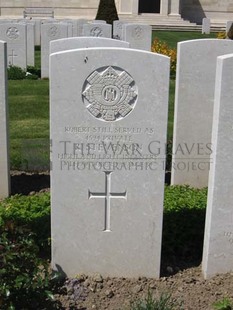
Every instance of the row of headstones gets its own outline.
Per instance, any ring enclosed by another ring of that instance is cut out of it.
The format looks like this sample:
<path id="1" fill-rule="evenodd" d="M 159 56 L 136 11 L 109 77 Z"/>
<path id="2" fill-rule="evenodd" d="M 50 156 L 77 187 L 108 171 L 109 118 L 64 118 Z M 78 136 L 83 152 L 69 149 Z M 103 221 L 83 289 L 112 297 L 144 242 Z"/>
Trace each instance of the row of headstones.
<path id="1" fill-rule="evenodd" d="M 118 41 L 118 46 L 112 44 L 114 40 L 104 39 L 99 48 L 93 48 L 100 38 L 82 38 L 73 40 L 73 45 L 69 45 L 70 39 L 51 42 L 51 78 L 50 82 L 51 108 L 51 138 L 53 142 L 53 169 L 51 173 L 52 215 L 53 266 L 60 265 L 66 274 L 73 275 L 81 272 L 90 273 L 96 271 L 113 276 L 159 276 L 163 204 L 164 176 L 164 156 L 157 150 L 166 142 L 169 71 L 169 59 L 165 56 L 127 48 L 127 42 Z M 204 277 L 232 270 L 233 234 L 233 214 L 231 202 L 233 177 L 231 166 L 232 136 L 232 116 L 231 100 L 233 93 L 232 83 L 233 55 L 219 57 L 216 65 L 217 56 L 233 53 L 233 41 L 208 39 L 178 43 L 178 53 L 174 129 L 172 184 L 189 184 L 195 187 L 209 186 L 203 264 Z M 1 175 L 1 190 L 9 184 L 8 174 L 6 120 L 2 120 Z M 5 78 L 1 82 L 1 94 L 2 98 L 1 115 L 6 115 Z M 1 76 L 5 77 L 6 56 L 1 65 L 3 74 Z M 2 56 L 7 47 L 2 43 Z M 135 63 L 143 64 L 139 70 Z M 59 233 L 62 226 L 64 233 Z M 208 184 L 209 166 L 210 175 Z"/>
<path id="2" fill-rule="evenodd" d="M 8 50 L 8 65 L 14 65 L 26 69 L 28 65 L 34 66 L 34 58 L 35 60 L 34 47 L 38 42 L 41 47 L 41 77 L 44 78 L 49 77 L 49 49 L 50 41 L 70 37 L 77 37 L 82 36 L 89 37 L 112 38 L 112 26 L 103 21 L 94 21 L 88 24 L 86 20 L 67 20 L 57 21 L 53 19 L 41 20 L 30 20 L 24 19 L 18 21 L 0 20 L 0 40 L 7 42 Z M 130 43 L 130 47 L 138 49 L 151 50 L 152 27 L 147 25 L 125 24 L 120 21 L 115 21 L 113 29 L 113 37 L 119 40 L 123 40 Z"/>
<path id="3" fill-rule="evenodd" d="M 209 18 L 203 18 L 202 21 L 202 34 L 210 34 L 211 30 L 211 19 Z M 226 36 L 228 32 L 229 31 L 231 26 L 233 22 L 231 21 L 227 21 L 226 24 Z"/>

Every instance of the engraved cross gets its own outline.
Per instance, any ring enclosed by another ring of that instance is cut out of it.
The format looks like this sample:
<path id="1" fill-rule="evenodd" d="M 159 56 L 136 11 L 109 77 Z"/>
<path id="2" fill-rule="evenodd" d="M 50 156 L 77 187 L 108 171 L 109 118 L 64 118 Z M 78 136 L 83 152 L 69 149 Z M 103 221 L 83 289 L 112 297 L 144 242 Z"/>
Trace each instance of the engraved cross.
<path id="1" fill-rule="evenodd" d="M 109 232 L 111 231 L 110 226 L 111 199 L 121 199 L 119 198 L 127 199 L 127 193 L 126 191 L 122 193 L 112 193 L 111 190 L 111 177 L 112 171 L 104 171 L 105 175 L 105 190 L 106 191 L 97 193 L 95 192 L 90 192 L 90 190 L 88 190 L 88 199 L 96 198 L 100 198 L 105 199 L 105 218 L 104 231 Z"/>
<path id="2" fill-rule="evenodd" d="M 9 65 L 14 65 L 14 57 L 17 57 L 19 55 L 14 54 L 14 50 L 12 48 L 11 54 L 8 55 L 10 59 L 11 56 L 11 61 L 9 58 Z"/>

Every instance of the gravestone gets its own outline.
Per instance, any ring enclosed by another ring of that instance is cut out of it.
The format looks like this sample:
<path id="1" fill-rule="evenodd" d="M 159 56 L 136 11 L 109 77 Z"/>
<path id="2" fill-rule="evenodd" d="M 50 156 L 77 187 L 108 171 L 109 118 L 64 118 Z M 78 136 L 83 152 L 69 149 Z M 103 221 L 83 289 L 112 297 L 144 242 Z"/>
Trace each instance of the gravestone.
<path id="1" fill-rule="evenodd" d="M 106 21 L 104 20 L 93 20 L 89 22 L 92 22 L 90 23 L 99 24 L 106 24 Z"/>
<path id="2" fill-rule="evenodd" d="M 33 19 L 33 21 L 35 24 L 35 46 L 40 46 L 41 44 L 41 19 Z"/>
<path id="3" fill-rule="evenodd" d="M 55 40 L 50 42 L 50 54 L 55 53 L 61 51 L 75 49 L 79 48 L 100 47 L 122 47 L 129 48 L 129 44 L 128 42 L 111 39 L 105 38 L 85 37 L 77 37 L 75 38 L 71 38 Z"/>
<path id="4" fill-rule="evenodd" d="M 233 22 L 229 22 L 229 24 L 227 26 L 227 30 L 226 35 L 227 33 L 227 38 L 233 40 Z"/>
<path id="5" fill-rule="evenodd" d="M 52 202 L 52 268 L 61 270 L 67 275 L 71 277 L 81 273 L 92 275 L 97 272 L 104 276 L 133 277 L 143 276 L 159 278 L 160 264 L 164 184 L 164 156 L 159 157 L 155 149 L 159 140 L 162 146 L 166 140 L 169 76 L 169 57 L 126 48 L 87 48 L 54 53 L 50 57 L 51 68 L 50 77 L 50 99 L 52 154 L 51 188 Z M 139 70 L 135 63 L 143 63 L 143 69 Z"/>
<path id="6" fill-rule="evenodd" d="M 227 21 L 226 24 L 226 35 L 230 29 L 233 22 L 233 21 Z"/>
<path id="7" fill-rule="evenodd" d="M 108 24 L 88 23 L 90 24 L 84 24 L 83 27 L 83 36 L 100 37 L 111 38 L 112 36 L 112 26 Z"/>
<path id="8" fill-rule="evenodd" d="M 211 25 L 210 20 L 209 18 L 203 18 L 202 21 L 202 34 L 210 34 L 210 29 Z"/>
<path id="9" fill-rule="evenodd" d="M 12 65 L 21 67 L 22 69 L 26 69 L 27 65 L 27 54 L 26 50 L 27 48 L 27 43 L 26 45 L 27 39 L 26 26 L 25 24 L 13 23 L 0 23 L 0 40 L 7 42 L 8 65 L 8 66 Z"/>
<path id="10" fill-rule="evenodd" d="M 67 24 L 61 23 L 55 23 L 47 21 L 47 22 L 42 24 L 41 27 L 41 77 L 44 78 L 49 77 L 49 53 L 50 41 L 68 37 L 68 28 Z"/>
<path id="11" fill-rule="evenodd" d="M 63 20 L 59 23 L 66 25 L 67 27 L 67 37 L 73 37 L 73 21 L 68 19 L 64 19 L 66 20 Z"/>
<path id="12" fill-rule="evenodd" d="M 123 24 L 123 40 L 124 40 L 130 43 L 130 47 L 134 49 L 139 49 L 149 51 L 151 51 L 152 31 L 152 27 L 148 25 L 134 24 Z"/>
<path id="13" fill-rule="evenodd" d="M 0 73 L 1 71 L 0 78 L 0 98 L 1 96 L 0 104 L 0 199 L 5 198 L 9 196 L 10 192 L 10 181 L 9 160 L 8 137 L 8 115 L 7 96 L 6 91 L 7 93 L 7 77 L 6 73 L 7 63 L 7 46 L 6 42 L 0 41 Z"/>
<path id="14" fill-rule="evenodd" d="M 75 37 L 79 36 L 78 37 L 83 35 L 83 25 L 87 23 L 89 21 L 85 19 L 79 19 L 77 20 L 76 21 L 77 25 L 77 29 L 78 30 L 74 31 L 74 35 Z"/>
<path id="15" fill-rule="evenodd" d="M 213 146 L 213 164 L 210 170 L 206 219 L 203 257 L 202 268 L 205 278 L 208 278 L 220 273 L 233 272 L 233 190 L 233 163 L 232 159 L 233 149 L 233 130 L 232 126 L 233 114 L 233 107 L 232 103 L 233 93 L 233 86 L 232 82 L 233 74 L 233 54 L 223 56 L 218 57 L 217 63 L 216 80 L 215 100 L 214 111 L 212 140 Z"/>
<path id="16" fill-rule="evenodd" d="M 211 164 L 212 160 L 211 134 L 212 130 L 213 108 L 215 83 L 216 61 L 218 56 L 233 52 L 233 41 L 229 40 L 209 39 L 187 41 L 178 43 L 175 104 L 173 139 L 173 150 L 171 182 L 173 185 L 182 184 L 186 184 L 194 187 L 201 188 L 208 185 L 209 168 Z"/>
<path id="17" fill-rule="evenodd" d="M 115 20 L 114 22 L 113 20 L 113 37 L 114 39 L 123 40 L 123 26 L 124 22 L 119 20 Z"/>
<path id="18" fill-rule="evenodd" d="M 25 20 L 19 20 L 19 24 L 20 23 L 26 24 L 27 30 L 27 65 L 34 66 L 35 64 L 35 23 L 34 21 L 23 19 Z"/>

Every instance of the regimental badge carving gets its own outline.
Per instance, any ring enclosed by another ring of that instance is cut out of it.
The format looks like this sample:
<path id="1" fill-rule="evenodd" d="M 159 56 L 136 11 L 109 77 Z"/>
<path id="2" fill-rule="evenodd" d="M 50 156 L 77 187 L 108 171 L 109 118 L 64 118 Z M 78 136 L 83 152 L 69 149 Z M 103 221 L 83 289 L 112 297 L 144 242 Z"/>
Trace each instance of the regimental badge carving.
<path id="1" fill-rule="evenodd" d="M 59 32 L 59 28 L 57 26 L 53 26 L 49 28 L 48 32 L 48 36 L 51 37 L 56 37 L 57 36 Z"/>
<path id="2" fill-rule="evenodd" d="M 141 39 L 143 36 L 143 28 L 139 26 L 138 26 L 134 28 L 133 31 L 132 35 L 134 39 Z"/>
<path id="3" fill-rule="evenodd" d="M 91 29 L 90 34 L 92 37 L 103 37 L 103 30 L 99 27 L 95 27 Z"/>
<path id="4" fill-rule="evenodd" d="M 20 33 L 19 34 L 19 30 L 15 27 L 11 27 L 7 29 L 6 34 L 9 39 L 13 39 L 14 40 L 18 38 Z"/>
<path id="5" fill-rule="evenodd" d="M 132 112 L 136 104 L 137 94 L 137 88 L 133 79 L 127 72 L 122 69 L 110 66 L 98 69 L 98 71 L 94 71 L 87 79 L 84 84 L 83 91 L 83 100 L 85 104 L 87 109 L 94 117 L 107 122 L 111 121 L 111 122 L 120 120 L 127 116 L 131 112 Z"/>

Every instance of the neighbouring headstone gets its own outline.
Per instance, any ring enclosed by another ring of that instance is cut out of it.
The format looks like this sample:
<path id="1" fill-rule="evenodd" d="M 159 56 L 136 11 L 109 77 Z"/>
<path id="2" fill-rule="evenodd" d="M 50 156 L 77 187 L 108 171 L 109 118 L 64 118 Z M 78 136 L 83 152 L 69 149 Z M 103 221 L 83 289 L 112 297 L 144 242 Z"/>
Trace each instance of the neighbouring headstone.
<path id="1" fill-rule="evenodd" d="M 73 37 L 73 21 L 68 19 L 64 19 L 66 20 L 62 20 L 61 23 L 62 24 L 67 25 L 67 37 Z"/>
<path id="2" fill-rule="evenodd" d="M 130 47 L 134 49 L 139 49 L 149 51 L 151 51 L 152 31 L 152 27 L 148 25 L 134 24 L 123 24 L 123 40 L 124 40 L 130 43 Z"/>
<path id="3" fill-rule="evenodd" d="M 33 20 L 35 23 L 35 46 L 40 46 L 41 44 L 41 19 L 33 19 Z"/>
<path id="4" fill-rule="evenodd" d="M 233 163 L 232 159 L 233 149 L 233 129 L 232 125 L 233 115 L 233 107 L 232 103 L 233 93 L 233 86 L 232 82 L 233 76 L 233 54 L 223 56 L 218 57 L 217 64 L 216 79 L 215 102 L 214 108 L 213 127 L 212 139 L 213 149 L 213 164 L 210 170 L 209 184 L 208 189 L 208 196 L 204 244 L 202 268 L 205 278 L 208 278 L 220 273 L 233 272 L 233 190 Z"/>
<path id="5" fill-rule="evenodd" d="M 123 26 L 124 22 L 119 20 L 115 20 L 114 22 L 113 20 L 113 38 L 119 40 L 123 40 Z"/>
<path id="6" fill-rule="evenodd" d="M 211 139 L 213 112 L 215 81 L 216 61 L 218 56 L 233 52 L 233 41 L 229 40 L 209 39 L 187 41 L 178 43 L 177 60 L 176 85 L 174 126 L 173 135 L 173 152 L 171 182 L 173 185 L 182 184 L 186 184 L 194 187 L 201 188 L 208 185 L 209 168 L 212 161 L 212 152 Z"/>
<path id="7" fill-rule="evenodd" d="M 202 34 L 210 34 L 210 29 L 211 25 L 210 20 L 209 18 L 203 18 L 202 21 Z"/>
<path id="8" fill-rule="evenodd" d="M 0 199 L 5 198 L 9 196 L 10 192 L 10 180 L 9 159 L 8 136 L 8 116 L 7 93 L 7 73 L 6 75 L 7 69 L 7 46 L 6 42 L 0 41 L 0 99 Z"/>
<path id="9" fill-rule="evenodd" d="M 230 29 L 232 24 L 233 24 L 233 21 L 227 21 L 226 24 L 226 35 Z"/>
<path id="10" fill-rule="evenodd" d="M 88 23 L 90 24 L 84 24 L 83 27 L 83 36 L 99 37 L 103 37 L 110 38 L 112 37 L 112 26 L 108 24 Z"/>
<path id="11" fill-rule="evenodd" d="M 231 22 L 230 24 L 229 22 L 229 27 L 227 27 L 228 31 L 227 29 L 227 38 L 231 39 L 232 41 L 233 39 L 233 22 Z"/>
<path id="12" fill-rule="evenodd" d="M 84 19 L 78 19 L 77 21 L 76 19 L 77 28 L 75 28 L 73 35 L 76 37 L 83 36 L 83 25 L 88 23 L 88 20 Z"/>
<path id="13" fill-rule="evenodd" d="M 72 50 L 55 53 L 50 56 L 51 71 L 50 76 L 50 101 L 52 156 L 51 186 L 52 206 L 52 267 L 61 271 L 71 277 L 81 273 L 92 275 L 97 272 L 105 276 L 113 276 L 136 277 L 140 276 L 159 277 L 160 264 L 164 184 L 164 155 L 158 156 L 158 141 L 164 146 L 166 139 L 169 74 L 169 58 L 158 54 L 123 48 L 89 48 Z M 135 63 L 143 63 L 143 68 L 139 70 Z"/>
<path id="14" fill-rule="evenodd" d="M 21 23 L 26 24 L 27 30 L 27 65 L 34 66 L 35 64 L 35 23 L 34 21 L 23 19 L 25 20 L 20 20 L 19 23 Z"/>
<path id="15" fill-rule="evenodd" d="M 129 44 L 128 42 L 111 39 L 105 38 L 85 37 L 76 37 L 74 38 L 70 38 L 55 40 L 50 42 L 50 54 L 59 52 L 61 51 L 75 49 L 80 48 L 101 47 L 122 47 L 129 48 Z"/>
<path id="16" fill-rule="evenodd" d="M 65 19 L 61 21 L 64 22 L 68 24 L 68 37 L 75 37 L 79 36 L 78 33 L 78 24 L 77 19 Z"/>
<path id="17" fill-rule="evenodd" d="M 44 78 L 49 77 L 49 53 L 50 41 L 68 37 L 68 28 L 67 24 L 63 23 L 56 23 L 50 22 L 46 21 L 48 22 L 42 24 L 41 27 L 41 77 Z"/>
<path id="18" fill-rule="evenodd" d="M 8 66 L 12 65 L 21 67 L 22 69 L 26 69 L 27 65 L 27 39 L 26 26 L 25 24 L 13 23 L 0 23 L 0 40 L 7 42 L 8 65 Z"/>
<path id="19" fill-rule="evenodd" d="M 92 22 L 90 23 L 99 24 L 106 24 L 106 21 L 104 20 L 93 20 L 89 22 Z"/>

